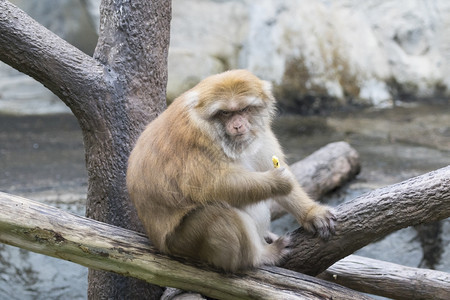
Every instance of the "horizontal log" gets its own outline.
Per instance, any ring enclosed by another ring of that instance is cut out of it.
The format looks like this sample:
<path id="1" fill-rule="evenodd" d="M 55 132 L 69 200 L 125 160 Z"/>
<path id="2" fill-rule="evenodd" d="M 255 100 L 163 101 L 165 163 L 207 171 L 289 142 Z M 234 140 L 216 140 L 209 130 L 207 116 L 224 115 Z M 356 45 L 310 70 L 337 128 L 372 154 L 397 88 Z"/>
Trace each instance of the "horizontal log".
<path id="1" fill-rule="evenodd" d="M 0 242 L 73 262 L 92 268 L 99 269 L 137 278 L 162 286 L 169 286 L 198 292 L 204 295 L 219 299 L 323 299 L 327 298 L 340 299 L 369 299 L 363 295 L 342 286 L 312 277 L 276 267 L 265 267 L 240 274 L 225 274 L 216 272 L 203 265 L 195 265 L 180 259 L 172 259 L 157 252 L 150 244 L 146 236 L 135 232 L 71 214 L 47 205 L 16 196 L 0 193 L 0 206 L 2 210 L 0 217 Z"/>
<path id="2" fill-rule="evenodd" d="M 325 271 L 319 275 L 319 277 L 362 292 L 398 299 L 427 299 L 444 300 L 449 299 L 450 293 L 450 274 L 443 272 L 433 270 L 407 267 L 396 264 L 354 255 L 350 255 L 334 264 Z"/>

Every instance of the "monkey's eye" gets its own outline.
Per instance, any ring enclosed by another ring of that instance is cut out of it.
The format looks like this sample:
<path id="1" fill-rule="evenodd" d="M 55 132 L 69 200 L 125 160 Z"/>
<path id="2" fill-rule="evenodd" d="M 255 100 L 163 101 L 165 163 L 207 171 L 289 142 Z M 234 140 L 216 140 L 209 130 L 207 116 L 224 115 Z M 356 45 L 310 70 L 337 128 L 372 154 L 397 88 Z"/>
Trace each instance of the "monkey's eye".
<path id="1" fill-rule="evenodd" d="M 219 115 L 224 116 L 228 116 L 232 113 L 231 112 L 223 110 L 220 110 L 219 113 Z"/>
<path id="2" fill-rule="evenodd" d="M 251 108 L 248 106 L 244 108 L 238 111 L 241 113 L 246 112 Z"/>

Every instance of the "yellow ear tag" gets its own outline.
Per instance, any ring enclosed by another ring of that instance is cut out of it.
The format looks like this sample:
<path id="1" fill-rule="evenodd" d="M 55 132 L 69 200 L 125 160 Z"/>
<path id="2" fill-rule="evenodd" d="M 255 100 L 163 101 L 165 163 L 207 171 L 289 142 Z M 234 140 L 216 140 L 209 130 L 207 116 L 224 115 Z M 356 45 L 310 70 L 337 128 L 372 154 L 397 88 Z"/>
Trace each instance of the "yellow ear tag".
<path id="1" fill-rule="evenodd" d="M 272 155 L 272 160 L 274 167 L 275 168 L 279 168 L 280 166 L 278 157 L 274 155 L 273 157 Z"/>

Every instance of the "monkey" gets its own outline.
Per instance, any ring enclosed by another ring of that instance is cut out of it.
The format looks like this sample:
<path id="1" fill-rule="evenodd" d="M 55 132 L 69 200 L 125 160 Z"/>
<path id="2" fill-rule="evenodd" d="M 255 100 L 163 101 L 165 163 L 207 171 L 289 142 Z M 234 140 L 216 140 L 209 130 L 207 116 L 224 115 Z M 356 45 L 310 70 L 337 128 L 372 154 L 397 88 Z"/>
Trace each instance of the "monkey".
<path id="1" fill-rule="evenodd" d="M 275 201 L 295 217 L 304 229 L 327 239 L 335 232 L 336 218 L 332 208 L 318 203 L 311 199 L 301 187 L 288 167 L 280 145 L 271 129 L 271 125 L 276 109 L 271 83 L 260 79 L 247 70 L 233 70 L 208 77 L 173 101 L 163 113 L 147 125 L 139 137 L 129 157 L 126 180 L 129 195 L 137 210 L 138 215 L 151 241 L 158 250 L 167 254 L 199 261 L 226 272 L 234 272 L 264 265 L 278 264 L 289 251 L 290 240 L 288 235 L 280 237 L 270 231 L 270 201 Z M 278 156 L 281 167 L 273 168 L 272 155 Z"/>

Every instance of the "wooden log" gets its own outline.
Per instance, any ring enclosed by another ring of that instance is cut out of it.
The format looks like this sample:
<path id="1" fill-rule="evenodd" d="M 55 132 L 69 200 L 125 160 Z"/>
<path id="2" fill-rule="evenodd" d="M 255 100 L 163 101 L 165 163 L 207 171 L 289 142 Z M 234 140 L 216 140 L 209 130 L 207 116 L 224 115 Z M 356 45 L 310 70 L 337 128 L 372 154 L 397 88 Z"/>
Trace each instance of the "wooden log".
<path id="1" fill-rule="evenodd" d="M 289 166 L 299 182 L 309 195 L 315 199 L 322 197 L 327 193 L 335 189 L 356 176 L 360 171 L 360 162 L 358 152 L 347 143 L 343 141 L 328 144 L 313 153 L 304 159 Z"/>
<path id="2" fill-rule="evenodd" d="M 198 292 L 204 295 L 219 299 L 366 299 L 370 298 L 342 286 L 312 277 L 275 267 L 265 267 L 239 274 L 224 274 L 216 272 L 203 265 L 195 265 L 180 259 L 175 260 L 159 253 L 151 246 L 145 235 L 68 213 L 53 207 L 16 196 L 0 193 L 0 242 L 19 247 L 43 254 L 74 262 L 92 268 L 99 269 L 137 278 L 162 286 L 169 286 Z"/>
<path id="3" fill-rule="evenodd" d="M 314 199 L 319 199 L 329 192 L 344 184 L 346 182 L 354 178 L 360 171 L 359 153 L 347 143 L 342 141 L 331 143 L 321 148 L 302 160 L 290 165 L 290 168 L 306 192 Z M 276 219 L 287 213 L 282 207 L 275 202 L 271 208 L 272 219 Z"/>
<path id="4" fill-rule="evenodd" d="M 291 253 L 282 267 L 306 274 L 317 275 L 339 260 L 368 244 L 395 231 L 409 226 L 438 221 L 450 217 L 450 166 L 415 177 L 400 183 L 375 190 L 342 204 L 336 208 L 337 221 L 336 234 L 326 242 L 306 232 L 301 228 L 295 231 L 291 236 L 294 243 Z"/>
<path id="5" fill-rule="evenodd" d="M 398 299 L 429 299 L 444 300 L 449 299 L 450 293 L 450 274 L 443 272 L 433 270 L 407 267 L 396 264 L 354 255 L 350 255 L 334 264 L 318 276 L 318 277 L 363 292 Z"/>

